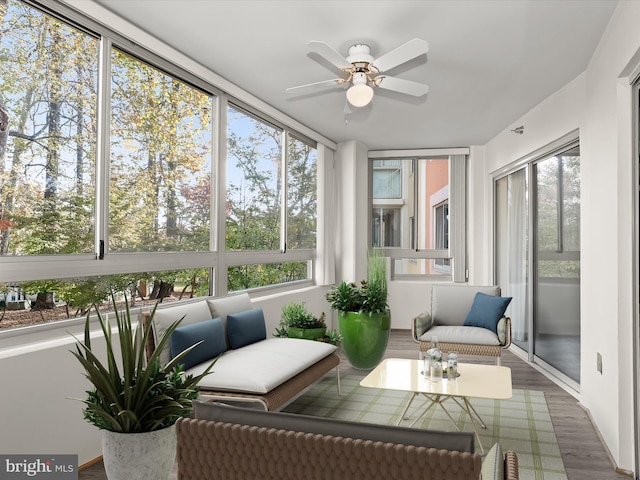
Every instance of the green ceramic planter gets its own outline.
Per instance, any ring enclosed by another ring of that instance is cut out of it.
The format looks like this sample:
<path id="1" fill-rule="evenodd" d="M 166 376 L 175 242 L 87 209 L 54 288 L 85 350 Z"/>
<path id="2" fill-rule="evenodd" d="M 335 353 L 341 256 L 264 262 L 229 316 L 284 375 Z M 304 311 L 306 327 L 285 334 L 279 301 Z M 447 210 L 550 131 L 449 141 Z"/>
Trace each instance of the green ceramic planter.
<path id="1" fill-rule="evenodd" d="M 376 366 L 382 359 L 386 350 L 389 336 L 391 319 L 390 312 L 380 313 L 339 312 L 338 317 L 339 330 L 343 337 L 342 346 L 345 355 L 353 367 L 359 369 L 370 369 Z"/>
<path id="2" fill-rule="evenodd" d="M 288 338 L 295 338 L 313 340 L 325 336 L 326 332 L 326 327 L 305 329 L 301 328 L 293 327 L 289 327 L 287 331 Z"/>

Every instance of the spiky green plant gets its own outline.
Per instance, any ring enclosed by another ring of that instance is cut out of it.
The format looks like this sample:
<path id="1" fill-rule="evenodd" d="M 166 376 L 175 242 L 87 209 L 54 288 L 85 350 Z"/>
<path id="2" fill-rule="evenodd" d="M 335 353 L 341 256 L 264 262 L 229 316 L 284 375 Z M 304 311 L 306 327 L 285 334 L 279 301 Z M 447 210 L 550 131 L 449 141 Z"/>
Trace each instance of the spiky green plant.
<path id="1" fill-rule="evenodd" d="M 363 310 L 368 312 L 377 313 L 381 313 L 387 311 L 389 307 L 387 301 L 388 296 L 387 283 L 387 278 L 386 259 L 377 250 L 373 250 L 368 257 L 368 281 L 365 287 L 364 295 Z"/>
<path id="2" fill-rule="evenodd" d="M 175 357 L 166 365 L 162 366 L 159 358 L 161 350 L 166 346 L 171 334 L 178 326 L 182 319 L 176 321 L 167 329 L 146 361 L 145 346 L 151 333 L 152 321 L 148 323 L 140 336 L 134 326 L 126 297 L 124 312 L 118 311 L 115 299 L 112 293 L 118 337 L 117 341 L 112 338 L 112 326 L 107 316 L 103 316 L 95 305 L 95 311 L 106 342 L 106 361 L 100 360 L 94 351 L 90 335 L 90 314 L 85 318 L 84 341 L 77 340 L 76 351 L 71 351 L 84 368 L 86 377 L 94 387 L 87 392 L 87 399 L 81 400 L 86 406 L 83 412 L 85 419 L 99 428 L 122 433 L 137 433 L 158 430 L 173 425 L 177 419 L 190 413 L 192 408 L 192 400 L 198 397 L 198 382 L 209 373 L 217 358 L 199 376 L 185 375 L 181 361 L 197 344 L 186 349 Z M 119 349 L 122 363 L 117 362 L 116 353 Z M 150 314 L 152 320 L 157 307 L 157 303 Z"/>
<path id="3" fill-rule="evenodd" d="M 334 289 L 327 293 L 326 298 L 333 309 L 340 311 L 354 311 L 366 313 L 382 313 L 388 311 L 389 307 L 387 301 L 388 297 L 386 259 L 375 249 L 368 254 L 367 275 L 367 280 L 361 280 L 359 288 L 355 284 L 343 281 Z"/>
<path id="4" fill-rule="evenodd" d="M 333 345 L 337 346 L 341 343 L 343 338 L 341 334 L 336 330 L 328 330 L 326 333 L 325 337 L 321 338 L 320 340 Z"/>

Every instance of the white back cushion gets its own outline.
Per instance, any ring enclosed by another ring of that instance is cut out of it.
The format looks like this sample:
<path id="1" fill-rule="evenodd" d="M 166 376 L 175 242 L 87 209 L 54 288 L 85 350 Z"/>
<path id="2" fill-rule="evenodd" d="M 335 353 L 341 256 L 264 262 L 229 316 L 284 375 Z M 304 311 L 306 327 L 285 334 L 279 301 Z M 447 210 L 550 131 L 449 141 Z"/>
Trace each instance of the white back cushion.
<path id="1" fill-rule="evenodd" d="M 434 325 L 463 325 L 473 303 L 476 293 L 480 292 L 489 295 L 500 296 L 500 288 L 497 286 L 472 286 L 464 284 L 444 284 L 442 285 L 433 285 L 431 295 L 431 312 Z"/>
<path id="2" fill-rule="evenodd" d="M 227 319 L 227 315 L 253 309 L 254 307 L 248 293 L 243 293 L 235 295 L 210 299 L 207 300 L 211 314 L 211 318 L 215 318 L 219 317 L 221 320 L 226 334 L 227 329 L 226 326 Z"/>
<path id="3" fill-rule="evenodd" d="M 206 300 L 202 300 L 194 303 L 182 304 L 173 306 L 166 308 L 158 308 L 153 319 L 153 329 L 155 344 L 157 345 L 169 326 L 184 316 L 180 325 L 182 326 L 206 320 L 213 318 Z M 160 361 L 162 365 L 166 365 L 171 359 L 169 344 L 168 342 L 160 353 Z"/>

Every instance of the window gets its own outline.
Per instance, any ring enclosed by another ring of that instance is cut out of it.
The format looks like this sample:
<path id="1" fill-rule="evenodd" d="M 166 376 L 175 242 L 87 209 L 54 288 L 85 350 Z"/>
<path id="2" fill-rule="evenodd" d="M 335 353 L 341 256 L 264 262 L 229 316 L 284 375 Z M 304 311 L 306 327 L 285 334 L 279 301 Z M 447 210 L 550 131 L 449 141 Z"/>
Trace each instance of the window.
<path id="1" fill-rule="evenodd" d="M 317 149 L 309 144 L 290 135 L 288 144 L 287 189 L 287 205 L 288 209 L 287 226 L 287 238 L 286 249 L 301 249 L 305 248 L 312 249 L 316 248 L 317 218 Z"/>
<path id="2" fill-rule="evenodd" d="M 283 178 L 282 159 L 282 142 L 283 132 L 250 114 L 231 105 L 228 109 L 227 166 L 227 192 L 226 249 L 233 251 L 280 250 L 280 231 Z"/>
<path id="3" fill-rule="evenodd" d="M 451 234 L 450 207 L 453 202 L 457 205 L 464 225 L 464 195 L 466 155 L 458 155 L 456 151 L 449 155 L 431 156 L 427 155 L 408 158 L 383 158 L 386 152 L 371 152 L 372 187 L 371 192 L 371 246 L 385 248 L 385 254 L 392 256 L 392 276 L 397 277 L 404 275 L 452 276 L 452 260 L 458 257 L 460 265 L 454 280 L 465 281 L 464 254 L 464 227 Z M 451 235 L 458 235 L 461 240 L 450 244 Z"/>
<path id="4" fill-rule="evenodd" d="M 207 295 L 209 290 L 208 279 L 209 275 L 206 269 L 134 273 L 112 275 L 14 282 L 0 284 L 0 303 L 4 307 L 0 317 L 0 329 L 11 328 L 84 316 L 98 304 L 101 311 L 111 311 L 111 293 L 115 295 L 116 300 L 123 301 L 126 294 L 131 307 L 154 304 L 159 300 L 166 302 Z"/>
<path id="5" fill-rule="evenodd" d="M 381 247 L 401 247 L 401 217 L 402 209 L 390 207 L 386 208 L 382 207 L 373 209 L 372 222 L 372 242 L 374 246 Z"/>
<path id="6" fill-rule="evenodd" d="M 9 126 L 0 133 L 0 256 L 68 255 L 87 254 L 94 252 L 95 171 L 98 39 L 18 1 L 9 0 L 2 22 L 0 41 L 0 114 L 4 116 Z"/>
<path id="7" fill-rule="evenodd" d="M 12 319 L 20 317 L 31 323 L 78 315 L 89 302 L 101 302 L 104 284 L 136 296 L 137 301 L 175 300 L 188 295 L 225 295 L 228 291 L 306 283 L 313 279 L 317 229 L 317 143 L 249 106 L 237 107 L 227 94 L 174 63 L 148 51 L 60 2 L 48 2 L 46 14 L 34 2 L 0 1 L 0 251 L 0 328 L 17 325 Z M 227 132 L 217 132 L 217 123 L 227 124 Z M 219 170 L 226 178 L 212 176 Z M 214 164 L 214 158 L 227 165 Z"/>
<path id="8" fill-rule="evenodd" d="M 449 224 L 448 220 L 449 214 L 449 207 L 448 200 L 434 207 L 434 216 L 435 222 L 434 231 L 435 235 L 434 244 L 436 249 L 445 250 L 449 250 Z M 448 257 L 443 259 L 435 259 L 434 262 L 444 272 L 449 272 L 450 260 Z"/>
<path id="9" fill-rule="evenodd" d="M 227 282 L 229 292 L 310 279 L 312 270 L 307 261 L 312 259 L 316 241 L 317 183 L 317 150 L 313 145 L 297 138 L 285 129 L 275 126 L 240 107 L 230 105 L 228 109 L 226 219 L 226 249 L 228 253 L 229 263 L 236 263 L 228 268 Z M 293 262 L 284 261 L 291 250 L 309 250 L 304 259 Z M 263 260 L 256 264 L 252 255 L 258 252 Z"/>
<path id="10" fill-rule="evenodd" d="M 212 97 L 185 83 L 115 48 L 112 53 L 111 98 L 109 220 L 109 252 L 208 251 L 210 235 L 210 201 L 212 141 Z"/>
<path id="11" fill-rule="evenodd" d="M 402 193 L 403 181 L 402 176 L 403 172 L 402 167 L 402 160 L 375 160 L 373 163 L 373 198 L 378 199 L 385 198 L 402 199 Z"/>

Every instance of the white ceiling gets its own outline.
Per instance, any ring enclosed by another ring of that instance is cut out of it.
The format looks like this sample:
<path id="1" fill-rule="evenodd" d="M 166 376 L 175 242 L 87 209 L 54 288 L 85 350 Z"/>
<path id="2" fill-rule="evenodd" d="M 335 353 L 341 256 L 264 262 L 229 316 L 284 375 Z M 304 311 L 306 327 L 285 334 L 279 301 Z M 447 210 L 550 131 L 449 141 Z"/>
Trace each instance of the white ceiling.
<path id="1" fill-rule="evenodd" d="M 96 0 L 107 8 L 207 67 L 216 73 L 335 142 L 358 140 L 371 149 L 457 147 L 483 144 L 505 128 L 516 126 L 513 122 L 584 71 L 618 2 L 610 0 L 517 0 L 342 1 L 320 0 L 249 1 L 229 0 Z M 309 53 L 307 41 L 322 40 L 346 56 L 348 47 L 355 43 L 369 44 L 374 58 L 414 38 L 421 38 L 429 42 L 429 54 L 389 71 L 389 75 L 428 84 L 430 88 L 427 97 L 415 98 L 378 89 L 371 104 L 348 115 L 345 125 L 345 86 L 338 86 L 310 95 L 285 94 L 286 87 L 337 78 L 337 70 L 321 58 Z"/>

